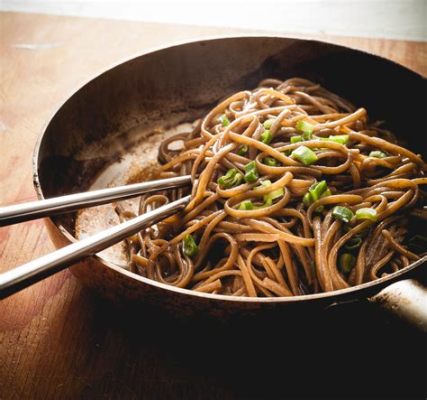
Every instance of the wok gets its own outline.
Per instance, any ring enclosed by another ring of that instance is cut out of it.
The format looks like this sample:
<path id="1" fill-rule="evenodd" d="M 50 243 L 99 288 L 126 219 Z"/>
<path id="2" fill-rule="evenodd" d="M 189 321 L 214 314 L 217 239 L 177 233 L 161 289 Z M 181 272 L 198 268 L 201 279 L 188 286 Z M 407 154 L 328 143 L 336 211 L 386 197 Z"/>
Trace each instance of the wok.
<path id="1" fill-rule="evenodd" d="M 423 116 L 426 108 L 426 85 L 423 77 L 393 62 L 359 51 L 322 42 L 274 37 L 235 37 L 199 41 L 172 46 L 133 58 L 117 65 L 91 80 L 66 100 L 53 116 L 40 138 L 34 153 L 34 185 L 40 199 L 128 182 L 131 176 L 140 180 L 151 179 L 158 143 L 170 128 L 202 116 L 221 98 L 239 90 L 255 87 L 260 80 L 271 77 L 283 79 L 294 76 L 305 77 L 317 82 L 360 106 L 367 107 L 371 120 L 387 120 L 387 126 L 413 150 L 426 149 L 426 121 L 407 116 Z M 200 293 L 165 285 L 132 273 L 120 266 L 113 249 L 110 253 L 96 255 L 74 265 L 71 270 L 81 282 L 114 301 L 125 301 L 154 303 L 182 315 L 200 312 L 221 316 L 238 313 L 251 314 L 273 309 L 296 315 L 305 310 L 323 308 L 333 304 L 369 298 L 399 313 L 414 323 L 427 330 L 427 317 L 425 309 L 426 289 L 412 278 L 420 274 L 425 265 L 426 257 L 397 272 L 373 282 L 333 292 L 285 298 L 244 298 Z M 76 213 L 58 216 L 45 220 L 51 237 L 57 248 L 75 241 L 76 230 L 95 231 L 102 228 L 108 218 L 109 209 L 95 208 L 85 217 Z"/>

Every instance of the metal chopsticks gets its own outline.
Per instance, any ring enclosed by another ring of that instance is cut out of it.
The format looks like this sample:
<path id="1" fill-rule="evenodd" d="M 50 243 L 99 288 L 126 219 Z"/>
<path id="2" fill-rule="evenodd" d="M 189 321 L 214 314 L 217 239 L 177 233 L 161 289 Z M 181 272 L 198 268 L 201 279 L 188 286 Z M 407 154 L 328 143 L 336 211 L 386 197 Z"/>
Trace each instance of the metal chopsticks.
<path id="1" fill-rule="evenodd" d="M 154 210 L 108 229 L 100 232 L 25 264 L 8 271 L 0 274 L 0 300 L 49 276 L 64 269 L 70 265 L 83 258 L 94 254 L 136 233 L 142 229 L 155 223 L 181 209 L 189 202 L 191 196 L 187 196 L 178 200 L 160 207 Z"/>
<path id="2" fill-rule="evenodd" d="M 136 196 L 142 194 L 186 185 L 190 183 L 191 179 L 190 175 L 157 180 L 104 189 L 90 191 L 30 202 L 0 207 L 0 227 L 47 216 L 73 211 L 80 208 L 93 206 L 108 203 L 115 200 L 120 200 Z"/>
<path id="3" fill-rule="evenodd" d="M 81 240 L 13 269 L 0 274 L 0 300 L 53 274 L 62 270 L 85 257 L 92 255 L 124 239 L 182 209 L 189 203 L 190 195 L 182 198 L 120 224 Z M 140 183 L 112 188 L 104 189 L 75 194 L 0 208 L 0 226 L 74 210 L 79 208 L 103 204 L 116 200 L 125 199 L 145 193 L 170 188 L 183 186 L 191 182 L 191 176 L 183 176 Z"/>

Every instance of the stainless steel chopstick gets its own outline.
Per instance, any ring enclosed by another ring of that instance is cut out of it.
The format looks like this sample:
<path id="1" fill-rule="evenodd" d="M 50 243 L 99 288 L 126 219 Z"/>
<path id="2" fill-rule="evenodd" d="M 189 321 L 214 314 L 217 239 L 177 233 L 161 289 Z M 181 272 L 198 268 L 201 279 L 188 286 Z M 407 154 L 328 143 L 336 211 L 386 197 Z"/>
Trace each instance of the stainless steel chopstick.
<path id="1" fill-rule="evenodd" d="M 145 193 L 171 188 L 183 186 L 190 183 L 191 179 L 190 175 L 170 178 L 150 181 L 111 188 L 96 190 L 57 197 L 36 201 L 0 207 L 0 226 L 10 225 L 16 223 L 61 213 L 68 212 L 81 208 L 104 204 L 116 200 L 124 199 L 136 196 Z"/>
<path id="2" fill-rule="evenodd" d="M 108 229 L 100 232 L 25 264 L 8 271 L 0 274 L 0 300 L 51 275 L 61 270 L 83 258 L 94 254 L 136 233 L 145 227 L 157 222 L 166 217 L 183 208 L 190 201 L 190 195 L 163 206 Z"/>

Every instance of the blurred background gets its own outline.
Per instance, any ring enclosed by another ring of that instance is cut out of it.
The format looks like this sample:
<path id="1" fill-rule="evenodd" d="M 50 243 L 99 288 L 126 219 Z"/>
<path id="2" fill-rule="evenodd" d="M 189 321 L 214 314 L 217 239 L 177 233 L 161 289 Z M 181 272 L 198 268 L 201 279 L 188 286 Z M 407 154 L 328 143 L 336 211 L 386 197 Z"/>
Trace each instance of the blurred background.
<path id="1" fill-rule="evenodd" d="M 427 0 L 256 0 L 208 0 L 204 1 L 190 0 L 173 1 L 161 0 L 32 0 L 0 0 L 0 10 L 108 18 L 222 27 L 247 28 L 285 33 L 299 33 L 311 35 L 323 34 L 422 41 L 427 41 Z"/>

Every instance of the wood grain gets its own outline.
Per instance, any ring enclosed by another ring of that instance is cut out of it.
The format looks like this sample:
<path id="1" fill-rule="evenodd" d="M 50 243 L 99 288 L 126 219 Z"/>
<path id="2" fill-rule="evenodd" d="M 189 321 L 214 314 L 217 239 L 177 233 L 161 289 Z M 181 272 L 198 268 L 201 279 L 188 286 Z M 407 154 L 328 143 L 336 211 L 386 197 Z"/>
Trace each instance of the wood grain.
<path id="1" fill-rule="evenodd" d="M 153 399 L 194 398 L 225 399 L 267 394 L 263 387 L 271 385 L 270 378 L 280 382 L 280 375 L 270 368 L 269 377 L 260 373 L 252 375 L 248 367 L 256 359 L 257 368 L 274 363 L 274 355 L 268 347 L 254 358 L 242 349 L 253 344 L 237 338 L 238 328 L 230 333 L 227 328 L 215 326 L 209 328 L 179 323 L 153 310 L 119 311 L 104 303 L 82 288 L 69 272 L 65 271 L 1 302 L 0 307 L 0 399 L 111 398 L 142 398 Z M 80 85 L 112 64 L 148 49 L 184 40 L 229 34 L 243 34 L 240 30 L 183 26 L 8 13 L 0 13 L 0 205 L 33 199 L 31 160 L 34 145 L 45 124 L 58 106 Z M 6 270 L 53 250 L 41 220 L 0 229 L 0 271 Z M 323 36 L 317 38 L 373 52 L 394 60 L 423 74 L 427 74 L 427 48 L 425 43 Z M 206 341 L 214 344 L 205 356 L 203 348 Z M 327 387 L 322 387 L 319 380 L 316 393 L 327 393 Z M 230 341 L 241 343 L 240 351 L 230 347 Z M 240 375 L 233 377 L 233 364 L 239 368 Z M 416 374 L 403 383 L 413 384 Z M 395 328 L 394 335 L 407 328 Z M 299 373 L 303 374 L 303 364 L 299 365 Z"/>

